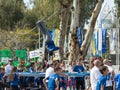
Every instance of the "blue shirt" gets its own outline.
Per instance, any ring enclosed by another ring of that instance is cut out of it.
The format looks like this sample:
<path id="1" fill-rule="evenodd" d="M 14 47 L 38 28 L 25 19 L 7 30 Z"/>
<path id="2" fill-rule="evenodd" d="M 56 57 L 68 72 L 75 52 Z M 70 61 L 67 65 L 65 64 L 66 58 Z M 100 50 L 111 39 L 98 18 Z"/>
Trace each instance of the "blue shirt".
<path id="1" fill-rule="evenodd" d="M 120 74 L 116 74 L 118 75 L 115 75 L 114 79 L 116 83 L 116 89 L 119 88 L 120 88 Z"/>
<path id="2" fill-rule="evenodd" d="M 81 64 L 81 66 L 77 65 L 73 67 L 72 66 L 73 71 L 78 72 L 79 73 L 84 72 L 84 68 Z M 84 81 L 84 77 L 77 77 L 75 78 L 81 80 L 79 81 Z"/>
<path id="3" fill-rule="evenodd" d="M 54 74 L 50 76 L 48 82 L 48 90 L 51 88 L 53 89 L 51 90 L 55 90 L 56 86 L 55 79 L 56 79 L 60 80 L 60 76 L 58 74 Z"/>
<path id="4" fill-rule="evenodd" d="M 0 73 L 0 81 L 1 81 L 4 74 L 2 73 Z"/>
<path id="5" fill-rule="evenodd" d="M 97 83 L 96 90 L 101 90 L 101 86 L 104 86 L 104 90 L 107 90 L 105 89 L 106 85 L 106 76 L 103 75 L 99 77 Z"/>
<path id="6" fill-rule="evenodd" d="M 80 72 L 84 72 L 84 68 L 81 64 L 81 66 L 77 65 L 73 67 L 73 71 L 80 73 Z"/>
<path id="7" fill-rule="evenodd" d="M 35 72 L 34 68 L 30 67 L 28 70 L 28 72 Z"/>
<path id="8" fill-rule="evenodd" d="M 18 86 L 19 81 L 18 80 L 18 73 L 17 75 L 15 72 L 13 81 L 10 82 L 10 86 Z"/>

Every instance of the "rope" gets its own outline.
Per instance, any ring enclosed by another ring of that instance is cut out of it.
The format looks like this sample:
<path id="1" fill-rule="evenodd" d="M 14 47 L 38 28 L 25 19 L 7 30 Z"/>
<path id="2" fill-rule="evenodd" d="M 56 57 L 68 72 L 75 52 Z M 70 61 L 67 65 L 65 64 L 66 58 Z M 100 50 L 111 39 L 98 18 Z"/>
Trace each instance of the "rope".
<path id="1" fill-rule="evenodd" d="M 47 21 L 51 19 L 51 17 L 52 17 L 58 13 L 60 11 L 58 10 L 52 14 L 46 19 L 45 18 L 41 20 Z M 32 28 L 29 32 L 23 33 L 18 33 L 24 35 L 29 33 L 36 29 L 38 27 L 36 26 Z M 67 9 L 68 9 L 72 6 L 70 6 L 64 9 L 62 9 L 60 13 Z"/>

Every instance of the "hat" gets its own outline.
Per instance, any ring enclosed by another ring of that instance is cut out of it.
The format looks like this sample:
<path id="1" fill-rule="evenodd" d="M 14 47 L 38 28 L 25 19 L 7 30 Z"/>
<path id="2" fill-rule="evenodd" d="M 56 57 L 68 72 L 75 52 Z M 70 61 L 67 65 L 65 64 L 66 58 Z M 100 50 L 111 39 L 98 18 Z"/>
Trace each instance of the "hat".
<path id="1" fill-rule="evenodd" d="M 53 61 L 55 61 L 59 60 L 59 59 L 55 57 L 54 56 Z"/>
<path id="2" fill-rule="evenodd" d="M 112 62 L 112 60 L 108 60 L 108 62 Z"/>
<path id="3" fill-rule="evenodd" d="M 13 60 L 11 59 L 7 60 L 10 62 L 13 62 Z"/>
<path id="4" fill-rule="evenodd" d="M 108 62 L 108 59 L 104 59 L 103 62 L 104 64 Z"/>

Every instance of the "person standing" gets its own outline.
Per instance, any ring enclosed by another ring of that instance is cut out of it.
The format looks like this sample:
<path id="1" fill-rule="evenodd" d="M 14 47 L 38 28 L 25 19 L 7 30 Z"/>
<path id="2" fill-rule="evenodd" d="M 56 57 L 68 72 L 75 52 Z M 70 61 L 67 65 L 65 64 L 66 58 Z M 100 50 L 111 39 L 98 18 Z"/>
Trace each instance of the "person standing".
<path id="1" fill-rule="evenodd" d="M 96 90 L 96 87 L 98 79 L 102 74 L 101 73 L 99 70 L 100 67 L 102 62 L 101 61 L 97 59 L 96 61 L 95 59 L 94 63 L 93 61 L 94 65 L 90 72 L 90 81 L 92 90 Z"/>
<path id="2" fill-rule="evenodd" d="M 43 82 L 45 86 L 46 90 L 47 90 L 47 84 L 45 83 L 48 83 L 48 77 L 54 74 L 55 73 L 54 70 L 54 66 L 52 62 L 48 64 L 50 65 L 49 66 L 46 70 L 45 75 L 45 79 L 44 77 Z"/>
<path id="3" fill-rule="evenodd" d="M 9 60 L 8 64 L 5 66 L 5 75 L 4 75 L 6 78 L 6 82 L 9 86 L 10 83 L 8 74 L 9 75 L 10 74 L 13 67 L 12 61 L 13 62 L 12 60 Z M 5 88 L 8 90 L 9 90 L 9 88 Z"/>
<path id="4" fill-rule="evenodd" d="M 84 77 L 77 77 L 75 78 L 76 80 L 76 89 L 79 90 L 81 88 L 83 90 L 85 90 L 85 82 Z M 79 73 L 84 72 L 84 68 L 82 64 L 81 60 L 77 60 L 77 65 L 74 66 L 73 69 L 74 72 L 78 72 Z"/>
<path id="5" fill-rule="evenodd" d="M 108 66 L 101 66 L 100 69 L 99 69 L 102 75 L 98 78 L 96 89 L 97 90 L 106 90 L 106 79 L 107 81 L 106 76 L 107 76 L 109 71 L 107 67 Z"/>
<path id="6" fill-rule="evenodd" d="M 120 90 L 120 74 L 116 74 L 114 78 L 115 84 L 115 90 Z"/>
<path id="7" fill-rule="evenodd" d="M 18 86 L 19 84 L 19 80 L 17 79 L 19 79 L 17 71 L 17 68 L 15 67 L 13 67 L 11 72 L 10 75 L 10 79 L 9 77 L 10 83 L 10 90 L 19 90 Z"/>
<path id="8" fill-rule="evenodd" d="M 110 61 L 106 59 L 103 61 L 105 67 L 106 66 L 107 66 L 109 71 L 108 76 L 107 74 L 106 86 L 106 90 L 113 90 L 113 83 L 114 75 L 115 75 L 113 67 L 111 65 L 111 61 Z"/>
<path id="9" fill-rule="evenodd" d="M 55 73 L 48 78 L 48 90 L 60 90 L 60 75 L 62 71 L 63 70 L 59 67 L 55 67 L 54 69 Z"/>
<path id="10" fill-rule="evenodd" d="M 12 60 L 9 60 L 8 64 L 5 66 L 5 74 L 8 74 L 6 75 L 10 74 L 13 67 Z"/>

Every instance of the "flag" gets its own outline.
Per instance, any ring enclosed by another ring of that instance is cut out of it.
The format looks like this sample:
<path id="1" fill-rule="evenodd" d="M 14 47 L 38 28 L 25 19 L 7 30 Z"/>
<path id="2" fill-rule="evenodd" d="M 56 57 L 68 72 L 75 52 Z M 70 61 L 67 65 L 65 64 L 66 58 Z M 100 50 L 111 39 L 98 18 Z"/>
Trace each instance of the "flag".
<path id="1" fill-rule="evenodd" d="M 58 44 L 59 32 L 60 32 L 59 29 L 51 29 L 53 30 L 49 30 L 50 36 L 51 34 L 52 40 L 53 40 L 55 45 L 58 46 Z"/>
<path id="2" fill-rule="evenodd" d="M 110 38 L 109 36 L 110 44 L 110 54 L 116 54 L 116 46 L 117 38 L 117 34 L 116 29 L 111 29 L 110 32 Z"/>
<path id="3" fill-rule="evenodd" d="M 95 37 L 94 39 L 95 35 L 96 34 L 93 34 L 91 42 L 91 46 L 92 54 L 95 55 L 96 54 L 95 41 Z"/>
<path id="4" fill-rule="evenodd" d="M 108 30 L 104 29 L 102 31 L 102 53 L 105 53 L 107 51 L 106 42 L 106 37 L 107 31 Z"/>
<path id="5" fill-rule="evenodd" d="M 58 42 L 60 30 L 59 29 L 55 29 L 55 36 L 54 41 L 56 46 L 58 46 Z"/>
<path id="6" fill-rule="evenodd" d="M 96 29 L 94 33 L 95 46 L 96 52 L 98 55 L 98 29 Z"/>
<path id="7" fill-rule="evenodd" d="M 98 51 L 102 51 L 102 29 L 100 27 L 98 30 Z"/>
<path id="8" fill-rule="evenodd" d="M 80 47 L 82 44 L 82 35 L 81 28 L 79 26 L 77 34 L 78 36 L 78 41 Z"/>

